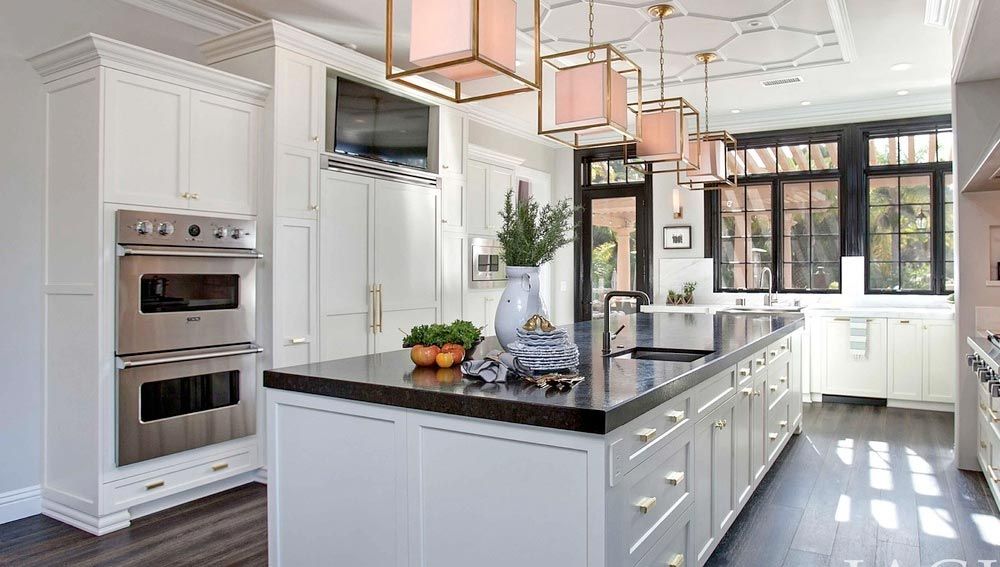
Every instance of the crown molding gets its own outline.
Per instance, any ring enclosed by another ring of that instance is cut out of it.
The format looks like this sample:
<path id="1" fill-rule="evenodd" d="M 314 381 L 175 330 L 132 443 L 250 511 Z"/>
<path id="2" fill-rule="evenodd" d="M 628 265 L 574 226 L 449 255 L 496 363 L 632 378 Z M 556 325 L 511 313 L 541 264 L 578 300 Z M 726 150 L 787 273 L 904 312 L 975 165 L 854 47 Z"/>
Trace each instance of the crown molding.
<path id="1" fill-rule="evenodd" d="M 269 85 L 209 67 L 95 34 L 89 34 L 29 58 L 29 62 L 42 78 L 45 84 L 96 67 L 107 67 L 154 78 L 167 78 L 197 87 L 201 90 L 263 106 L 270 91 Z"/>
<path id="2" fill-rule="evenodd" d="M 500 152 L 481 146 L 473 144 L 468 145 L 469 158 L 510 167 L 514 167 L 522 165 L 526 160 L 523 158 Z"/>
<path id="3" fill-rule="evenodd" d="M 262 21 L 260 18 L 213 0 L 118 0 L 124 3 L 164 16 L 214 34 L 227 34 L 254 25 Z"/>
<path id="4" fill-rule="evenodd" d="M 827 5 L 836 37 L 842 53 L 843 63 L 849 63 L 854 61 L 857 57 L 854 34 L 850 22 L 847 9 L 846 0 L 827 0 Z"/>
<path id="5" fill-rule="evenodd" d="M 518 119 L 507 113 L 495 110 L 477 103 L 458 104 L 404 87 L 385 78 L 385 63 L 349 48 L 276 20 L 268 20 L 248 28 L 203 42 L 199 46 L 206 64 L 212 65 L 226 60 L 273 47 L 281 48 L 319 61 L 330 67 L 334 72 L 356 78 L 388 91 L 435 106 L 445 106 L 465 112 L 470 117 L 490 126 L 546 146 L 556 148 L 560 145 L 537 135 L 537 126 L 535 122 Z M 441 86 L 417 76 L 413 81 L 432 88 Z"/>
<path id="6" fill-rule="evenodd" d="M 889 95 L 881 98 L 844 101 L 830 104 L 816 104 L 806 107 L 797 106 L 789 108 L 743 112 L 713 119 L 713 129 L 724 129 L 734 134 L 804 127 L 821 126 L 857 122 L 925 116 L 951 113 L 951 93 L 948 87 L 928 93 L 904 96 Z"/>

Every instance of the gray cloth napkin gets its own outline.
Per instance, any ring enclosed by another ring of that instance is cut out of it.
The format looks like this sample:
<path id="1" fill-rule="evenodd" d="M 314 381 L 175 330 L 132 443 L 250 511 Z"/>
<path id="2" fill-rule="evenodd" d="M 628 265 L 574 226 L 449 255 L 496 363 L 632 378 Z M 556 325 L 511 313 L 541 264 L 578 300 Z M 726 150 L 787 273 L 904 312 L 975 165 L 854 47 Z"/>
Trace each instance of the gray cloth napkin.
<path id="1" fill-rule="evenodd" d="M 493 351 L 480 360 L 468 360 L 462 363 L 461 368 L 463 374 L 480 379 L 488 383 L 499 382 L 505 382 L 510 371 L 515 375 L 528 374 L 532 372 L 520 363 L 515 356 L 509 353 L 498 351 Z"/>

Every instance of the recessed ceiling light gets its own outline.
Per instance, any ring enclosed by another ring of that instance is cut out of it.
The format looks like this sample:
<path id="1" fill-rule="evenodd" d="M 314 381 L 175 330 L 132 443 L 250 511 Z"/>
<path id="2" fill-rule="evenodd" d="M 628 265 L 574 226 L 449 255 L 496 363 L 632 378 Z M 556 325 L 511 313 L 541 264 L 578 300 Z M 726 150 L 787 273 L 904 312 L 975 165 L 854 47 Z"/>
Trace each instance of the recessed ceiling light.
<path id="1" fill-rule="evenodd" d="M 759 27 L 762 23 L 758 20 L 752 20 L 748 22 L 748 26 L 754 28 Z"/>
<path id="2" fill-rule="evenodd" d="M 741 111 L 741 109 L 731 109 L 730 113 L 731 112 L 733 114 L 739 114 Z"/>
<path id="3" fill-rule="evenodd" d="M 807 106 L 811 105 L 811 101 L 805 100 L 807 101 L 801 101 L 800 105 L 803 106 Z"/>
<path id="4" fill-rule="evenodd" d="M 899 90 L 895 93 L 900 96 L 904 96 L 909 94 L 909 91 L 904 89 L 903 90 Z"/>
<path id="5" fill-rule="evenodd" d="M 908 70 L 913 67 L 911 63 L 904 62 L 900 62 L 890 66 L 890 70 L 896 72 Z"/>

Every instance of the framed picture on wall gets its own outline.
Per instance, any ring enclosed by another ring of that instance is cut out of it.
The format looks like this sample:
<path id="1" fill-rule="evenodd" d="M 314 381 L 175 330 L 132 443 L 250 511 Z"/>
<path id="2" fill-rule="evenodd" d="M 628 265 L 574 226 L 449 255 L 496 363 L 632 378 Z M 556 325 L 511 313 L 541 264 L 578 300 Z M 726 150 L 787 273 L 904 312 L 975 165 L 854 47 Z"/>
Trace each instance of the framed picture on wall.
<path id="1" fill-rule="evenodd" d="M 663 229 L 663 249 L 688 249 L 692 248 L 692 228 L 689 224 L 685 226 L 665 226 Z"/>

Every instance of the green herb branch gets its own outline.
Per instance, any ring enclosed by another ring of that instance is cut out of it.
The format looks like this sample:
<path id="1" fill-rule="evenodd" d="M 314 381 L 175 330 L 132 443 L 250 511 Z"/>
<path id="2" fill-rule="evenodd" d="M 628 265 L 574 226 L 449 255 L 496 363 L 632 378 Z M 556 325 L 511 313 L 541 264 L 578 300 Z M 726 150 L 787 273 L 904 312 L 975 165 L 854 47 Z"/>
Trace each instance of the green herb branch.
<path id="1" fill-rule="evenodd" d="M 575 240 L 575 231 L 574 216 L 577 210 L 569 198 L 552 205 L 541 206 L 532 198 L 514 205 L 513 191 L 507 191 L 503 209 L 500 214 L 503 226 L 496 236 L 503 246 L 503 256 L 507 266 L 537 267 L 551 260 L 559 248 Z"/>

